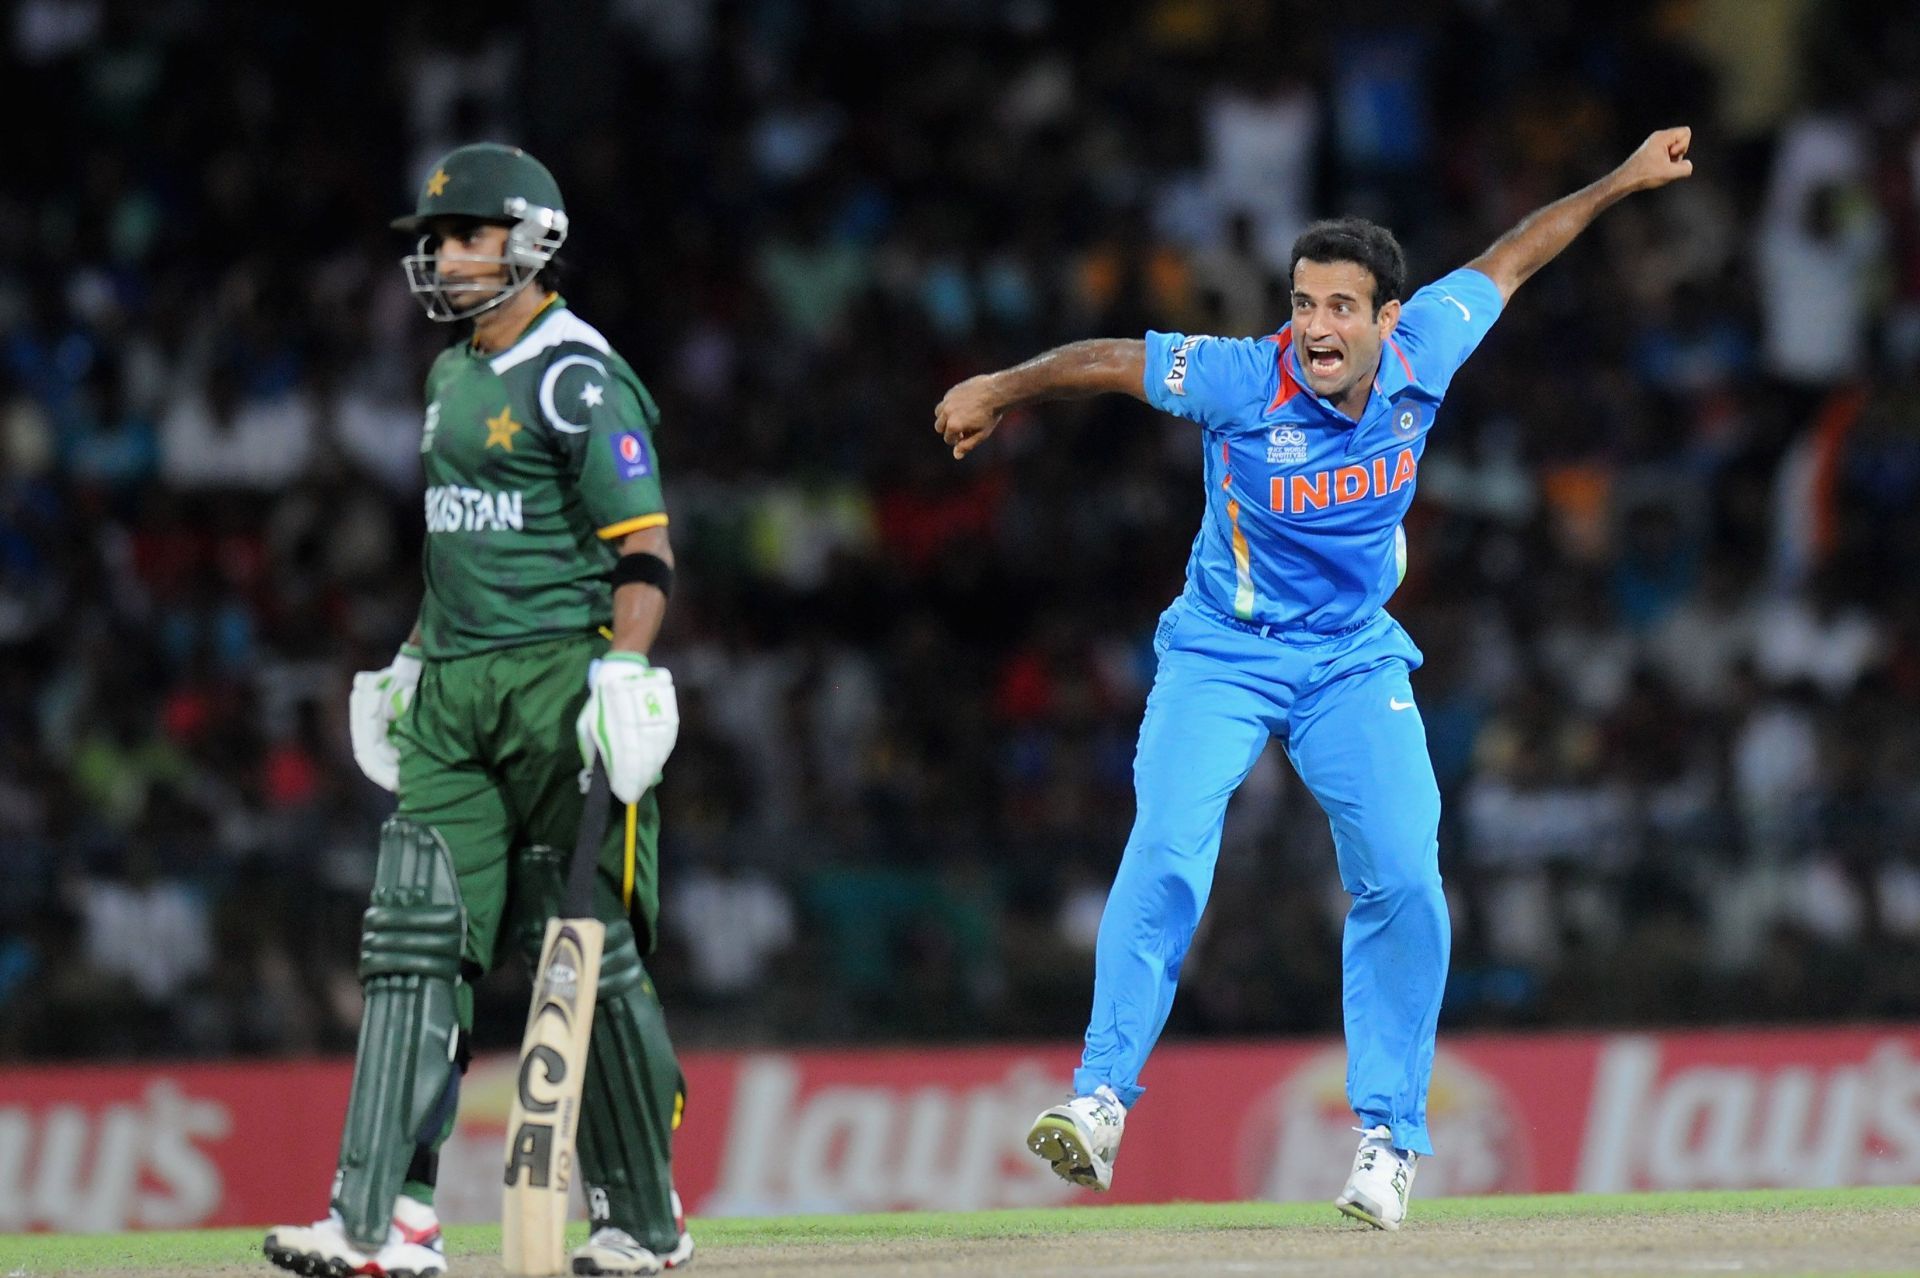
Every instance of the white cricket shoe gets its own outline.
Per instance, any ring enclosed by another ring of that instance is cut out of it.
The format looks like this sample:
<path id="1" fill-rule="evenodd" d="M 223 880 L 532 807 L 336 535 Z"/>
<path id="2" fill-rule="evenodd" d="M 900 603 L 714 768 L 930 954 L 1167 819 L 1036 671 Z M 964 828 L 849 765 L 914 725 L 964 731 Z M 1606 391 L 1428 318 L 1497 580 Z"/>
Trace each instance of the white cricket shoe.
<path id="1" fill-rule="evenodd" d="M 682 1201 L 676 1189 L 670 1192 L 671 1207 L 679 1237 L 675 1247 L 663 1260 L 664 1269 L 682 1268 L 691 1263 L 694 1251 L 694 1243 L 688 1230 Z"/>
<path id="2" fill-rule="evenodd" d="M 1396 1231 L 1405 1218 L 1409 1196 L 1416 1171 L 1418 1155 L 1411 1152 L 1398 1154 L 1393 1145 L 1391 1129 L 1383 1124 L 1369 1129 L 1356 1128 L 1362 1136 L 1348 1180 L 1333 1204 L 1343 1213 L 1380 1229 Z"/>
<path id="3" fill-rule="evenodd" d="M 1108 1190 L 1127 1111 L 1111 1087 L 1103 1084 L 1094 1093 L 1042 1111 L 1027 1135 L 1027 1147 L 1050 1163 L 1056 1174 L 1075 1184 L 1101 1191 Z"/>
<path id="4" fill-rule="evenodd" d="M 594 1231 L 586 1243 L 571 1253 L 571 1271 L 577 1275 L 657 1275 L 665 1269 L 665 1262 L 662 1257 L 642 1245 L 626 1231 L 612 1226 L 605 1226 Z"/>
<path id="5" fill-rule="evenodd" d="M 672 1191 L 670 1197 L 678 1239 L 674 1249 L 663 1255 L 642 1246 L 626 1231 L 610 1226 L 595 1230 L 586 1244 L 571 1253 L 572 1272 L 577 1275 L 650 1275 L 687 1266 L 693 1258 L 694 1243 L 686 1227 L 683 1206 L 677 1191 Z"/>
<path id="6" fill-rule="evenodd" d="M 346 1236 L 343 1220 L 336 1211 L 310 1226 L 279 1226 L 267 1233 L 262 1252 L 277 1267 L 312 1278 L 336 1278 L 347 1275 L 365 1275 L 371 1278 L 434 1278 L 447 1272 L 440 1226 L 434 1208 L 401 1195 L 397 1200 L 385 1243 L 372 1255 L 356 1247 Z"/>

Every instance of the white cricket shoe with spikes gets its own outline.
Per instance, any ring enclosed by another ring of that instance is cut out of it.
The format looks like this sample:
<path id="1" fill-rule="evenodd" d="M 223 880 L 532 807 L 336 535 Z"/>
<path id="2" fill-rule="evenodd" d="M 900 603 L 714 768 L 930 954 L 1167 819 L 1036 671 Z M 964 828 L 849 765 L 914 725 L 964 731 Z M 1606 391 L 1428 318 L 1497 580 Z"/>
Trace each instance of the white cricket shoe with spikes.
<path id="1" fill-rule="evenodd" d="M 1075 1184 L 1101 1191 L 1110 1188 L 1113 1167 L 1124 1126 L 1126 1109 L 1110 1086 L 1102 1085 L 1095 1092 L 1043 1111 L 1034 1122 L 1027 1137 L 1028 1148 L 1049 1162 L 1056 1174 Z"/>
<path id="2" fill-rule="evenodd" d="M 1419 1156 L 1411 1152 L 1399 1153 L 1394 1147 L 1390 1127 L 1379 1125 L 1372 1128 L 1356 1128 L 1362 1136 L 1348 1180 L 1333 1204 L 1343 1213 L 1380 1229 L 1396 1232 L 1404 1219 Z"/>
<path id="3" fill-rule="evenodd" d="M 625 1231 L 609 1225 L 595 1230 L 586 1244 L 571 1253 L 572 1272 L 577 1275 L 650 1275 L 687 1266 L 693 1258 L 694 1243 L 687 1229 L 682 1201 L 676 1191 L 671 1191 L 670 1198 L 678 1239 L 674 1249 L 661 1255 L 645 1247 Z"/>
<path id="4" fill-rule="evenodd" d="M 347 1237 L 341 1217 L 335 1212 L 309 1226 L 279 1226 L 268 1232 L 262 1252 L 277 1267 L 312 1278 L 343 1278 L 350 1275 L 365 1275 L 369 1278 L 437 1278 L 447 1272 L 439 1221 L 432 1207 L 401 1195 L 397 1200 L 385 1243 L 371 1255 L 357 1247 Z"/>

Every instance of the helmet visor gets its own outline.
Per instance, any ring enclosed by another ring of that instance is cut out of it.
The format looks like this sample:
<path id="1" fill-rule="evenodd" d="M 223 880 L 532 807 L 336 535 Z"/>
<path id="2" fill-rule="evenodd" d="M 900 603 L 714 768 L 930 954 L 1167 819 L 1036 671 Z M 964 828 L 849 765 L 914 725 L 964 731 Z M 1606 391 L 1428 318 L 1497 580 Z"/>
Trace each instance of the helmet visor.
<path id="1" fill-rule="evenodd" d="M 504 256 L 459 254 L 457 261 L 504 267 L 504 277 L 490 274 L 480 279 L 449 277 L 441 272 L 441 256 L 431 248 L 435 237 L 423 235 L 414 253 L 404 256 L 402 260 L 410 291 L 423 307 L 428 317 L 439 323 L 473 318 L 506 302 L 532 280 L 537 271 Z"/>

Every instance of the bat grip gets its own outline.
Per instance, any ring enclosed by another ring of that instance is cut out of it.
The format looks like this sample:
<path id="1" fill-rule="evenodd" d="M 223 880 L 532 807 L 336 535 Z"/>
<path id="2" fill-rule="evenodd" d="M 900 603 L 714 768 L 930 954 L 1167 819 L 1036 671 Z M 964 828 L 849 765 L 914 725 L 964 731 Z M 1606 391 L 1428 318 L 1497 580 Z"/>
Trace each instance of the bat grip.
<path id="1" fill-rule="evenodd" d="M 599 853 L 609 822 L 611 806 L 610 785 L 604 768 L 596 761 L 590 772 L 575 844 L 569 865 L 561 917 L 583 918 L 593 916 L 593 884 Z"/>

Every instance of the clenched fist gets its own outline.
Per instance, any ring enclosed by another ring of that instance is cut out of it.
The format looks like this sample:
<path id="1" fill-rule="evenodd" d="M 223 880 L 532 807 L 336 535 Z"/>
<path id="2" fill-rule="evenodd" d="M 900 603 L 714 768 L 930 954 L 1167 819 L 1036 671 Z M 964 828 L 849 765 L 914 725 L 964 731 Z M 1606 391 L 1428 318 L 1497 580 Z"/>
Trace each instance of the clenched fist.
<path id="1" fill-rule="evenodd" d="M 952 387 L 935 408 L 935 429 L 952 449 L 955 459 L 963 458 L 996 429 L 1006 411 L 997 396 L 994 375 L 987 374 L 972 377 Z"/>
<path id="2" fill-rule="evenodd" d="M 1693 169 L 1692 161 L 1687 157 L 1691 142 L 1691 128 L 1683 126 L 1658 131 L 1650 135 L 1617 170 L 1632 192 L 1654 189 L 1689 176 Z"/>

